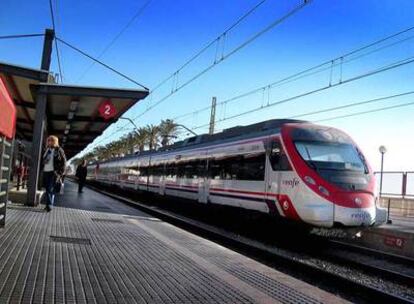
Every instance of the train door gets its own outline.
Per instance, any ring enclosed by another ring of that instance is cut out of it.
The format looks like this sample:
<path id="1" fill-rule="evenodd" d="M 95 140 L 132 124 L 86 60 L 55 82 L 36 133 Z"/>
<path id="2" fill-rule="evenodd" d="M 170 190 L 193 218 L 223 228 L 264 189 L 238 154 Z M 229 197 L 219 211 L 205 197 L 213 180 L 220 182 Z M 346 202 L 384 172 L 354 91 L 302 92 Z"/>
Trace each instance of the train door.
<path id="1" fill-rule="evenodd" d="M 281 214 L 280 209 L 277 198 L 280 190 L 281 174 L 279 167 L 281 159 L 281 146 L 279 140 L 273 140 L 269 143 L 266 155 L 265 187 L 266 199 L 268 203 L 269 213 L 274 214 Z"/>
<path id="2" fill-rule="evenodd" d="M 200 161 L 200 163 L 198 173 L 198 201 L 201 203 L 207 203 L 208 201 L 209 188 L 208 171 L 207 172 L 208 164 L 208 160 L 202 161 Z"/>

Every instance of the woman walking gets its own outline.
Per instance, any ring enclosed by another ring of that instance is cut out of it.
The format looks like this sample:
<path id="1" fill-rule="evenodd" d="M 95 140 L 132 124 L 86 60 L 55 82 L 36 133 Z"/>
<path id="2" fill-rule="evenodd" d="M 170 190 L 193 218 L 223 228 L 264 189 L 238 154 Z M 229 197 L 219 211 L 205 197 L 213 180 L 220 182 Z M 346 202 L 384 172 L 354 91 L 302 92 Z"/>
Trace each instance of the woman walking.
<path id="1" fill-rule="evenodd" d="M 59 142 L 56 136 L 51 135 L 47 139 L 47 145 L 46 150 L 43 156 L 43 183 L 46 190 L 46 206 L 45 210 L 50 213 L 51 207 L 54 203 L 55 190 L 56 184 L 62 182 L 63 175 L 65 171 L 66 163 L 66 158 L 63 149 L 59 146 Z"/>

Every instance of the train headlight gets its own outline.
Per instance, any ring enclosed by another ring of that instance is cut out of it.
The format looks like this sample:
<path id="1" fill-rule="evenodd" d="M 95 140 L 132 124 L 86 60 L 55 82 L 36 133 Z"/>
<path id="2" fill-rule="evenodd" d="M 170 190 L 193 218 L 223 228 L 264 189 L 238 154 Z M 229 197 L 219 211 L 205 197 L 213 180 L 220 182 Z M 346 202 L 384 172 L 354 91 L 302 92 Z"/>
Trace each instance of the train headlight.
<path id="1" fill-rule="evenodd" d="M 314 179 L 308 176 L 305 176 L 304 178 L 305 182 L 306 182 L 312 185 L 315 185 L 316 183 Z"/>
<path id="2" fill-rule="evenodd" d="M 318 188 L 320 192 L 326 196 L 329 196 L 330 194 L 328 190 L 322 186 L 319 186 Z"/>

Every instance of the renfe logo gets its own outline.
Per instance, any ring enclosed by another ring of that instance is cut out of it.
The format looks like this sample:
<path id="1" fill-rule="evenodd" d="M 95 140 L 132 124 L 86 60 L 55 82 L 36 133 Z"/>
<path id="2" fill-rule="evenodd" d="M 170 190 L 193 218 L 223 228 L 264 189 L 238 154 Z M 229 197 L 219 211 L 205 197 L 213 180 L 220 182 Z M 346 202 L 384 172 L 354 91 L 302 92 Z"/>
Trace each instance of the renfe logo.
<path id="1" fill-rule="evenodd" d="M 289 187 L 293 188 L 299 184 L 299 180 L 295 177 L 293 179 L 287 180 L 282 180 L 282 184 L 285 186 L 289 186 Z"/>

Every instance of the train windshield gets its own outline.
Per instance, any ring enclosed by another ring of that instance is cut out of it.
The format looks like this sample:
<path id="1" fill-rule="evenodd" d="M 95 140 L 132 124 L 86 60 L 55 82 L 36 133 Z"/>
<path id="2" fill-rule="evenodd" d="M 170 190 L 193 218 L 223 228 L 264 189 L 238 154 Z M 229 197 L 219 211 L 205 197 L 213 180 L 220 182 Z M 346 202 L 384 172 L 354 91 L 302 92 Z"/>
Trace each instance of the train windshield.
<path id="1" fill-rule="evenodd" d="M 300 141 L 296 141 L 295 145 L 302 158 L 312 167 L 317 170 L 340 170 L 355 171 L 363 173 L 366 173 L 367 169 L 362 156 L 353 145 L 348 143 L 328 142 Z"/>

